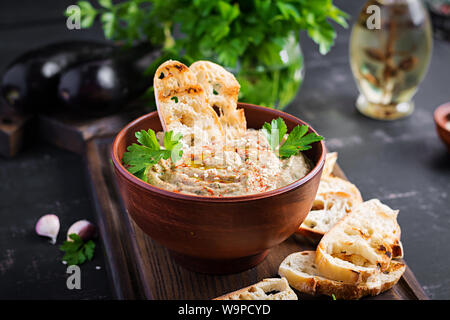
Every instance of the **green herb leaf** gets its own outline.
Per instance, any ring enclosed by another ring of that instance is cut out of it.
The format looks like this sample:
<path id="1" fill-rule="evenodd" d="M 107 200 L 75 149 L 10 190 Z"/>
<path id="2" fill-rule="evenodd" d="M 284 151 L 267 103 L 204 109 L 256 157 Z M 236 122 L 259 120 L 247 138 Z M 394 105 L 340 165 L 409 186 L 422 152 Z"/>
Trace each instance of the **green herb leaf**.
<path id="1" fill-rule="evenodd" d="M 89 261 L 93 259 L 93 257 L 95 249 L 95 243 L 91 240 L 89 240 L 89 241 L 85 243 L 84 248 L 84 253 L 87 258 Z"/>
<path id="2" fill-rule="evenodd" d="M 178 103 L 178 97 L 174 96 L 170 98 L 172 99 L 171 100 L 175 101 L 175 103 Z"/>
<path id="3" fill-rule="evenodd" d="M 147 183 L 147 171 L 162 159 L 171 159 L 174 164 L 179 160 L 180 160 L 183 153 L 181 140 L 182 136 L 181 134 L 175 134 L 171 131 L 165 132 L 164 141 L 164 149 L 162 149 L 153 130 L 149 129 L 148 131 L 142 130 L 135 133 L 139 145 L 135 143 L 129 146 L 123 156 L 122 161 L 126 165 L 129 172 Z"/>
<path id="4" fill-rule="evenodd" d="M 264 123 L 262 130 L 263 133 L 266 137 L 273 151 L 274 150 L 275 151 L 278 147 L 287 132 L 287 127 L 285 123 L 282 118 L 279 117 L 279 118 L 271 120 L 271 124 L 267 123 Z"/>
<path id="5" fill-rule="evenodd" d="M 103 23 L 103 27 L 106 39 L 113 39 L 114 33 L 115 35 L 116 21 L 117 21 L 116 17 L 113 13 L 109 12 L 108 12 L 101 14 L 101 22 Z"/>
<path id="6" fill-rule="evenodd" d="M 330 49 L 334 42 L 336 36 L 336 32 L 328 22 L 324 21 L 318 23 L 313 27 L 308 30 L 308 34 L 315 42 L 319 44 L 319 50 L 321 54 L 325 55 Z"/>
<path id="7" fill-rule="evenodd" d="M 127 168 L 130 173 L 135 174 L 139 173 L 140 171 L 145 170 L 148 166 L 152 166 L 159 162 L 162 158 L 163 152 L 156 150 L 151 150 L 150 148 L 137 144 L 133 144 L 127 148 L 127 152 L 124 153 L 122 160 L 128 167 Z"/>
<path id="8" fill-rule="evenodd" d="M 296 22 L 300 22 L 301 20 L 300 14 L 299 13 L 296 7 L 292 4 L 281 2 L 277 2 L 277 6 L 281 12 L 283 16 L 286 20 L 290 20 L 288 19 L 293 18 Z"/>
<path id="9" fill-rule="evenodd" d="M 112 6 L 112 0 L 98 0 L 99 3 L 102 7 L 107 8 L 111 8 Z"/>
<path id="10" fill-rule="evenodd" d="M 283 144 L 280 147 L 280 144 L 287 132 L 287 127 L 282 118 L 272 119 L 271 124 L 265 122 L 262 129 L 263 133 L 266 137 L 273 151 L 278 151 L 281 158 L 288 158 L 293 155 L 295 155 L 302 151 L 308 150 L 312 148 L 309 144 L 322 140 L 322 137 L 314 133 L 307 134 L 309 128 L 305 125 L 299 126 L 298 124 L 290 133 Z"/>
<path id="11" fill-rule="evenodd" d="M 182 139 L 182 134 L 178 133 L 174 135 L 173 131 L 169 131 L 165 133 L 164 140 L 164 146 L 166 150 L 170 151 L 170 157 L 173 163 L 175 163 L 179 160 L 181 159 L 183 153 L 182 148 L 181 137 Z"/>
<path id="12" fill-rule="evenodd" d="M 80 1 L 79 0 L 78 5 L 80 9 L 81 17 L 81 27 L 84 28 L 88 28 L 92 26 L 98 13 L 96 9 L 87 1 Z M 70 15 L 72 13 L 67 10 L 66 11 L 66 16 Z"/>
<path id="13" fill-rule="evenodd" d="M 83 264 L 87 260 L 92 261 L 95 249 L 95 244 L 91 239 L 85 243 L 77 234 L 70 234 L 69 237 L 72 241 L 67 240 L 58 248 L 66 254 L 63 256 L 62 260 L 67 262 L 68 265 L 76 265 Z"/>
<path id="14" fill-rule="evenodd" d="M 160 146 L 155 133 L 153 130 L 149 129 L 148 131 L 142 130 L 140 132 L 136 132 L 135 135 L 137 139 L 138 142 L 144 146 L 149 148 L 152 150 L 160 150 Z"/>
<path id="15" fill-rule="evenodd" d="M 284 143 L 279 149 L 279 153 L 280 157 L 285 158 L 295 155 L 302 151 L 308 150 L 312 148 L 309 144 L 319 141 L 324 138 L 314 133 L 305 134 L 308 132 L 308 127 L 305 125 L 299 126 L 297 125 L 291 132 Z"/>
<path id="16" fill-rule="evenodd" d="M 96 12 L 96 9 L 89 3 L 91 2 L 85 1 L 79 1 L 77 4 L 80 8 L 82 14 L 88 14 L 94 12 Z"/>

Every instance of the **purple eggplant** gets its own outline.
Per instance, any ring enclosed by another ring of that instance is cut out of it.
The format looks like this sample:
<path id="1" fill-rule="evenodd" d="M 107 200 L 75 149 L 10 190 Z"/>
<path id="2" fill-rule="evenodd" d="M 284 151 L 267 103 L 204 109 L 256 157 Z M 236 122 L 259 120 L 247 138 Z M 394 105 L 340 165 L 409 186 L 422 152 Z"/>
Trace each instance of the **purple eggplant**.
<path id="1" fill-rule="evenodd" d="M 107 59 L 101 59 L 73 66 L 64 72 L 61 76 L 58 89 L 58 94 L 62 102 L 71 110 L 80 114 L 96 116 L 110 114 L 120 109 L 130 102 L 141 96 L 148 88 L 152 86 L 154 69 L 152 71 L 152 66 L 160 59 L 161 51 L 152 47 L 146 43 L 132 48 L 124 48 Z"/>
<path id="2" fill-rule="evenodd" d="M 28 112 L 33 113 L 51 110 L 57 107 L 57 91 L 60 74 L 69 67 L 79 63 L 104 58 L 110 56 L 116 50 L 114 46 L 110 44 L 87 41 L 74 41 L 52 44 L 30 51 L 20 56 L 9 65 L 2 77 L 1 84 L 1 95 L 11 107 L 20 112 Z"/>

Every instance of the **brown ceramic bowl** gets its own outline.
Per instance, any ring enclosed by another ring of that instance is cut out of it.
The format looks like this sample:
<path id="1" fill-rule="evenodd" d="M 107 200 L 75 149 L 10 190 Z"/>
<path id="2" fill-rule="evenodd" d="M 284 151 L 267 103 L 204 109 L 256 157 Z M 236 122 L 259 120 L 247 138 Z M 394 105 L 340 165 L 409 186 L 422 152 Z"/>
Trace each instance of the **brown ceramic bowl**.
<path id="1" fill-rule="evenodd" d="M 440 106 L 435 110 L 434 115 L 434 120 L 436 125 L 436 129 L 439 136 L 444 143 L 448 148 L 449 152 L 450 150 L 450 129 L 445 125 L 450 122 L 450 102 Z"/>
<path id="2" fill-rule="evenodd" d="M 129 124 L 117 135 L 113 144 L 112 159 L 118 184 L 123 201 L 128 212 L 140 228 L 154 240 L 169 249 L 173 258 L 180 264 L 196 272 L 219 274 L 238 272 L 253 267 L 263 260 L 268 253 L 268 249 L 282 242 L 295 232 L 310 210 L 318 188 L 326 152 L 323 141 L 313 144 L 313 148 L 307 151 L 306 155 L 315 165 L 311 172 L 301 179 L 279 189 L 257 194 L 229 197 L 207 197 L 171 192 L 145 183 L 128 172 L 121 162 L 122 156 L 128 146 L 136 141 L 135 132 L 144 129 L 162 130 L 157 112 L 153 112 L 137 119 Z M 244 108 L 249 128 L 261 128 L 264 123 L 278 117 L 283 117 L 290 131 L 297 125 L 307 124 L 293 116 L 280 111 L 253 105 L 240 103 L 239 107 Z M 310 126 L 309 132 L 315 132 Z"/>

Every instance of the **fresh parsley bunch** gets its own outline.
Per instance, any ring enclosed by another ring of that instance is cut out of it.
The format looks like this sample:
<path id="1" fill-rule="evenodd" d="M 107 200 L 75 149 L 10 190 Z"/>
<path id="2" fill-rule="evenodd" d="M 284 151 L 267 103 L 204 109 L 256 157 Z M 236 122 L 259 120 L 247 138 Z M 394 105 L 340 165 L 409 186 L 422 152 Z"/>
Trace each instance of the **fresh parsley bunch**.
<path id="1" fill-rule="evenodd" d="M 101 20 L 106 38 L 130 43 L 141 40 L 146 40 L 177 52 L 181 56 L 186 56 L 194 61 L 210 57 L 226 67 L 235 67 L 239 58 L 244 57 L 270 65 L 280 60 L 279 53 L 286 38 L 293 33 L 298 34 L 298 30 L 306 30 L 309 37 L 319 45 L 319 49 L 322 54 L 327 53 L 334 42 L 337 33 L 329 22 L 331 20 L 342 26 L 347 28 L 347 14 L 334 6 L 332 0 L 128 0 L 115 3 L 111 0 L 98 0 L 99 8 L 93 6 L 94 1 L 79 1 L 78 4 L 81 9 L 81 27 L 90 28 L 97 17 Z M 174 39 L 173 35 L 178 27 L 181 34 Z"/>
<path id="2" fill-rule="evenodd" d="M 333 21 L 342 26 L 347 27 L 346 14 L 333 5 L 332 0 L 130 0 L 122 1 L 102 0 L 77 2 L 81 9 L 81 27 L 89 28 L 97 18 L 101 21 L 106 38 L 130 44 L 141 41 L 148 41 L 163 48 L 163 57 L 179 60 L 189 64 L 197 60 L 211 60 L 233 71 L 241 85 L 239 100 L 275 108 L 284 108 L 295 95 L 301 83 L 299 72 L 304 64 L 301 54 L 294 51 L 299 41 L 299 30 L 306 30 L 309 37 L 318 44 L 321 54 L 327 54 L 334 42 L 337 33 L 329 22 Z M 291 52 L 287 62 L 286 52 Z"/>
<path id="3" fill-rule="evenodd" d="M 309 128 L 305 125 L 300 126 L 298 125 L 291 131 L 282 145 L 280 146 L 287 132 L 287 127 L 282 118 L 272 119 L 270 124 L 266 122 L 263 126 L 262 131 L 266 137 L 273 151 L 278 151 L 280 158 L 286 158 L 295 155 L 302 151 L 308 150 L 312 148 L 311 144 L 322 140 L 324 138 L 314 133 L 307 133 Z"/>
<path id="4" fill-rule="evenodd" d="M 139 144 L 134 143 L 128 147 L 122 158 L 123 163 L 126 164 L 129 172 L 147 183 L 147 176 L 148 170 L 162 159 L 166 160 L 170 158 L 174 164 L 181 159 L 183 153 L 181 140 L 182 136 L 180 133 L 174 134 L 173 131 L 166 131 L 164 137 L 164 149 L 162 149 L 153 130 L 149 129 L 148 131 L 142 130 L 135 133 L 135 135 Z"/>

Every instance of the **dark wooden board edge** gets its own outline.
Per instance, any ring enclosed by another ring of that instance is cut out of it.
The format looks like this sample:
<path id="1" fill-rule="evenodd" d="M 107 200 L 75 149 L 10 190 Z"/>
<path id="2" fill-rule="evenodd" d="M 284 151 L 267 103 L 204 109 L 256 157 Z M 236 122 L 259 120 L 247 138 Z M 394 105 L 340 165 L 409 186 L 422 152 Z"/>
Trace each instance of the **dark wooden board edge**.
<path id="1" fill-rule="evenodd" d="M 409 289 L 408 294 L 411 300 L 431 300 L 425 292 L 423 288 L 420 284 L 412 271 L 409 267 L 408 264 L 406 270 L 399 282 L 404 282 L 403 286 L 405 289 Z"/>
<path id="2" fill-rule="evenodd" d="M 129 226 L 129 221 L 123 214 L 124 211 L 117 193 L 113 193 L 115 187 L 111 188 L 110 186 L 115 183 L 111 176 L 112 168 L 108 171 L 109 159 L 104 157 L 105 152 L 104 148 L 108 148 L 111 144 L 111 138 L 97 138 L 87 143 L 85 160 L 92 199 L 97 217 L 97 222 L 103 245 L 107 268 L 111 283 L 114 290 L 114 294 L 117 299 L 143 299 L 149 297 L 149 292 L 144 292 L 142 284 L 146 282 L 139 275 L 139 268 L 134 262 L 140 260 L 134 255 L 137 250 L 133 246 L 134 239 L 133 234 Z"/>
<path id="3" fill-rule="evenodd" d="M 7 107 L 3 103 L 1 98 L 0 100 L 0 156 L 10 158 L 15 156 L 24 146 L 30 142 L 30 137 L 33 130 L 32 124 L 33 116 L 18 113 Z"/>
<path id="4" fill-rule="evenodd" d="M 88 142 L 96 138 L 109 137 L 117 134 L 124 126 L 141 115 L 153 111 L 140 103 L 128 105 L 125 109 L 118 113 L 98 118 L 87 118 L 82 116 L 69 113 L 53 114 L 46 115 L 42 114 L 37 117 L 37 131 L 40 139 L 46 142 L 54 145 L 60 148 L 83 155 L 86 151 Z"/>
<path id="5" fill-rule="evenodd" d="M 154 299 L 149 283 L 144 274 L 139 271 L 144 268 L 142 259 L 139 259 L 139 248 L 134 230 L 138 228 L 129 218 L 122 204 L 116 188 L 112 166 L 109 160 L 112 138 L 95 138 L 87 143 L 86 158 L 87 173 L 98 222 L 101 237 L 104 244 L 104 252 L 108 266 L 108 272 L 117 299 Z M 396 286 L 379 297 L 370 297 L 367 299 L 379 298 L 387 300 L 429 300 L 427 295 L 408 266 L 405 273 Z M 334 173 L 335 175 L 346 179 L 344 172 L 336 165 Z M 306 299 L 312 298 L 300 293 L 298 297 Z"/>

